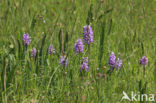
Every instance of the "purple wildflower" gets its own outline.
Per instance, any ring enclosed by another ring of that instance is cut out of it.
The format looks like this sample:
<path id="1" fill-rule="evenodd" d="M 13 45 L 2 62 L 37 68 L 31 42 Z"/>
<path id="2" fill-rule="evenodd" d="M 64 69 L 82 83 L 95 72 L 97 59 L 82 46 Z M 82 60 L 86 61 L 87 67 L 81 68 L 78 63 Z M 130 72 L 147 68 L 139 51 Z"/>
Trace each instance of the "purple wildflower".
<path id="1" fill-rule="evenodd" d="M 49 52 L 48 50 L 49 54 L 50 55 L 55 53 L 55 50 L 51 44 L 49 47 Z"/>
<path id="2" fill-rule="evenodd" d="M 93 33 L 92 29 L 90 25 L 86 26 L 84 26 L 83 29 L 83 36 L 85 43 L 88 43 L 89 44 L 93 42 Z"/>
<path id="3" fill-rule="evenodd" d="M 60 64 L 64 65 L 66 68 L 68 64 L 68 58 L 66 58 L 63 56 L 61 56 L 60 60 Z"/>
<path id="4" fill-rule="evenodd" d="M 83 44 L 82 39 L 78 39 L 76 43 L 75 44 L 75 50 L 78 54 L 79 53 L 81 52 L 82 54 L 83 50 Z"/>
<path id="5" fill-rule="evenodd" d="M 116 64 L 116 69 L 118 70 L 122 65 L 122 60 L 118 58 Z"/>
<path id="6" fill-rule="evenodd" d="M 109 58 L 109 64 L 112 68 L 113 69 L 115 67 L 115 63 L 116 57 L 114 53 L 115 52 L 112 52 Z"/>
<path id="7" fill-rule="evenodd" d="M 83 57 L 83 62 L 81 66 L 81 69 L 85 69 L 88 73 L 89 68 L 88 63 L 88 57 L 84 58 Z"/>
<path id="8" fill-rule="evenodd" d="M 31 56 L 34 57 L 35 57 L 37 52 L 36 48 L 32 48 L 34 49 L 31 49 Z"/>
<path id="9" fill-rule="evenodd" d="M 148 58 L 145 56 L 140 59 L 140 64 L 144 66 L 148 64 Z"/>
<path id="10" fill-rule="evenodd" d="M 23 45 L 24 45 L 28 46 L 30 43 L 30 38 L 28 33 L 27 33 L 23 35 Z"/>

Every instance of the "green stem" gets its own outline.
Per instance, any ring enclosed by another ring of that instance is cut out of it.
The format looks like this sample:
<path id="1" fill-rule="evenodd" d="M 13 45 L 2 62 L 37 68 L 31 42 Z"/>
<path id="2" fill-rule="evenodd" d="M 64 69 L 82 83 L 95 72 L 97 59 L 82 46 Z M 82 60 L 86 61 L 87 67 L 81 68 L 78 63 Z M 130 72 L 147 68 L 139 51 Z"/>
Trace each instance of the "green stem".
<path id="1" fill-rule="evenodd" d="M 145 77 L 145 65 L 143 68 L 143 73 Z"/>

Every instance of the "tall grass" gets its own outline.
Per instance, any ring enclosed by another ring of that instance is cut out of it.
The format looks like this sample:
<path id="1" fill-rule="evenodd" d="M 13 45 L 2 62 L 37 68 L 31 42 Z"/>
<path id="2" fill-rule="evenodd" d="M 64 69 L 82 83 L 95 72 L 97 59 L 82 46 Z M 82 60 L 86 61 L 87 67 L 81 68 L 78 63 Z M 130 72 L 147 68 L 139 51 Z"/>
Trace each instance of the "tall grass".
<path id="1" fill-rule="evenodd" d="M 156 67 L 155 69 L 156 57 L 156 42 L 155 27 L 156 17 L 155 13 L 156 9 L 156 2 L 153 0 L 103 0 L 61 0 L 57 1 L 53 0 L 1 0 L 0 3 L 0 76 L 0 103 L 27 103 L 31 102 L 48 103 L 58 103 L 63 102 L 67 103 L 71 102 L 86 103 L 120 103 L 123 95 L 122 92 L 124 91 L 129 94 L 133 91 L 142 94 L 146 93 L 155 94 L 156 92 L 155 79 Z M 87 25 L 91 24 L 94 34 L 94 43 L 89 46 L 89 55 L 87 51 L 88 47 L 86 43 L 83 50 L 85 50 L 83 54 L 77 55 L 74 51 L 74 44 L 78 38 L 83 39 L 83 26 Z M 113 71 L 111 75 L 107 73 L 110 68 L 108 64 L 109 56 L 112 51 L 123 60 L 123 65 L 121 69 L 117 71 Z M 89 57 L 89 72 L 84 72 L 81 74 L 80 70 L 82 59 L 82 57 Z M 139 63 L 139 59 L 144 55 L 148 57 L 149 63 L 146 67 L 146 74 L 143 76 L 143 68 Z M 28 33 L 31 37 L 31 43 L 27 48 L 22 45 L 22 37 L 24 33 Z M 60 63 L 60 56 L 65 55 L 69 60 L 68 66 L 65 69 Z M 51 43 L 57 52 L 49 57 L 48 53 L 48 48 Z M 36 58 L 32 58 L 30 55 L 30 50 L 34 47 L 36 47 L 38 51 Z M 127 100 L 121 102 L 127 103 Z"/>

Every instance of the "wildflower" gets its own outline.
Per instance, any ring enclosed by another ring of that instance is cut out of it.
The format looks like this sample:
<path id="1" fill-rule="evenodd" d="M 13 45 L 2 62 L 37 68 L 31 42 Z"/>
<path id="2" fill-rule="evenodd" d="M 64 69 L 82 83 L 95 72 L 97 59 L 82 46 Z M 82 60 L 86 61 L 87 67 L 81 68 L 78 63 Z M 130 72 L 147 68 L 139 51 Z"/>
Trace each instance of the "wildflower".
<path id="1" fill-rule="evenodd" d="M 75 50 L 78 54 L 79 53 L 81 52 L 82 54 L 83 50 L 83 44 L 82 39 L 78 39 L 76 43 L 75 44 Z"/>
<path id="2" fill-rule="evenodd" d="M 113 69 L 115 67 L 115 63 L 116 57 L 114 53 L 115 52 L 112 52 L 109 58 L 109 64 L 112 68 Z"/>
<path id="3" fill-rule="evenodd" d="M 89 44 L 93 42 L 93 33 L 92 29 L 90 25 L 86 26 L 84 26 L 83 29 L 83 36 L 85 43 L 88 43 Z"/>
<path id="4" fill-rule="evenodd" d="M 116 64 L 116 69 L 118 70 L 122 65 L 122 60 L 118 58 Z"/>
<path id="5" fill-rule="evenodd" d="M 89 68 L 88 63 L 88 57 L 84 58 L 83 57 L 83 62 L 81 66 L 81 69 L 85 69 L 88 73 Z"/>
<path id="6" fill-rule="evenodd" d="M 61 56 L 60 60 L 60 64 L 65 66 L 66 68 L 68 64 L 68 58 L 66 58 L 63 56 Z"/>
<path id="7" fill-rule="evenodd" d="M 43 20 L 43 23 L 46 23 L 46 20 Z"/>
<path id="8" fill-rule="evenodd" d="M 145 56 L 140 59 L 140 64 L 144 66 L 148 64 L 148 58 Z"/>
<path id="9" fill-rule="evenodd" d="M 51 44 L 49 47 L 49 51 L 48 52 L 50 56 L 52 54 L 55 53 L 55 50 L 52 46 Z"/>
<path id="10" fill-rule="evenodd" d="M 97 68 L 97 70 L 100 70 L 100 68 Z"/>
<path id="11" fill-rule="evenodd" d="M 36 56 L 37 52 L 36 48 L 32 48 L 34 49 L 31 49 L 31 56 L 34 57 Z"/>
<path id="12" fill-rule="evenodd" d="M 23 35 L 23 45 L 24 45 L 28 46 L 30 43 L 30 38 L 28 33 L 27 33 Z"/>

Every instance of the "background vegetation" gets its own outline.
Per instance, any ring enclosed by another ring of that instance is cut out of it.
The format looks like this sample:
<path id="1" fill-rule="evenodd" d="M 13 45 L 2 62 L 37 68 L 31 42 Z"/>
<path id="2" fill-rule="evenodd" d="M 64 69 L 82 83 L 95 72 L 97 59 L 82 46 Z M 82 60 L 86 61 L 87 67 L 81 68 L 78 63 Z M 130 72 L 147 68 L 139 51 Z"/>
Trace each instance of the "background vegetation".
<path id="1" fill-rule="evenodd" d="M 133 91 L 137 93 L 149 93 L 156 94 L 156 83 L 154 82 L 156 77 L 156 8 L 156 2 L 152 0 L 87 0 L 0 0 L 0 103 L 32 103 L 36 102 L 41 103 L 76 103 L 74 102 L 83 103 L 120 103 L 123 95 L 122 90 L 129 94 Z M 88 24 L 91 24 L 94 34 L 94 43 L 90 45 L 90 53 L 87 52 L 87 45 L 85 45 L 85 54 L 76 55 L 74 51 L 74 44 L 78 38 L 83 38 L 83 26 Z M 123 65 L 121 69 L 117 71 L 113 71 L 110 75 L 106 72 L 110 69 L 108 62 L 109 56 L 112 51 L 123 60 Z M 82 57 L 89 57 L 89 72 L 80 73 L 80 68 L 82 60 Z M 146 66 L 146 75 L 143 75 L 143 68 L 139 63 L 139 59 L 144 55 L 148 57 L 149 61 L 149 65 Z M 68 68 L 63 68 L 59 62 L 62 50 L 69 60 Z M 31 42 L 27 49 L 22 44 L 22 38 L 24 33 L 28 33 L 31 37 Z M 37 47 L 38 53 L 36 59 L 30 58 L 30 51 L 32 47 Z M 47 55 L 48 48 L 51 43 L 57 52 L 51 56 Z M 126 103 L 129 101 L 121 101 Z"/>

